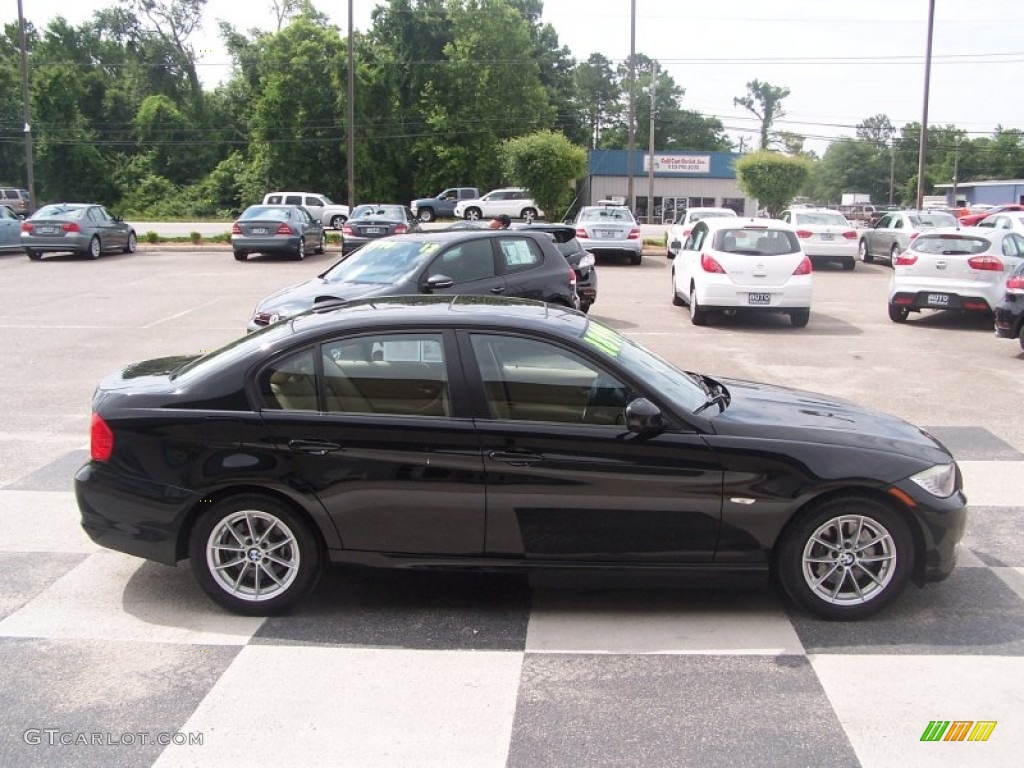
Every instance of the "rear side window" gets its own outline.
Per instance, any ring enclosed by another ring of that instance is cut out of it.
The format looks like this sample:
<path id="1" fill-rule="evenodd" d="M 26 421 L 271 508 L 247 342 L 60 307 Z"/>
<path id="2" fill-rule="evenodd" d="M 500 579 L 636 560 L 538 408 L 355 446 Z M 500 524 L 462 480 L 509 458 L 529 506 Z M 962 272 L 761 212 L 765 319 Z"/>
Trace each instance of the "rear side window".
<path id="1" fill-rule="evenodd" d="M 289 205 L 294 205 L 301 206 L 303 203 L 301 195 L 289 195 L 285 197 L 285 203 Z"/>
<path id="2" fill-rule="evenodd" d="M 275 361 L 262 370 L 258 378 L 258 387 L 260 395 L 260 408 L 264 410 L 318 411 L 318 390 L 314 358 L 312 349 L 308 349 Z"/>
<path id="3" fill-rule="evenodd" d="M 277 205 L 282 204 L 283 200 L 283 196 L 279 195 L 268 195 L 265 202 L 268 204 Z"/>
<path id="4" fill-rule="evenodd" d="M 522 238 L 509 238 L 500 240 L 500 248 L 506 272 L 511 273 L 519 272 L 531 269 L 543 263 L 544 257 L 539 247 L 535 242 Z"/>
<path id="5" fill-rule="evenodd" d="M 958 235 L 950 235 L 934 236 L 924 235 L 915 239 L 912 244 L 912 249 L 921 253 L 946 255 L 965 254 L 973 255 L 985 252 L 989 248 L 990 244 L 988 240 L 978 237 L 970 237 Z"/>

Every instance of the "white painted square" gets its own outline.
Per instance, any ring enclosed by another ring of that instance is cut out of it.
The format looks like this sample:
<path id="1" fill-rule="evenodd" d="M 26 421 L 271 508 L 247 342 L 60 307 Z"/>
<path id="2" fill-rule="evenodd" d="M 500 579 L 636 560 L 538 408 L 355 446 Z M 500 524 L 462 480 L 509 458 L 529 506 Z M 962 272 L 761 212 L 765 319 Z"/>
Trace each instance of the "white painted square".
<path id="1" fill-rule="evenodd" d="M 0 492 L 0 550 L 10 552 L 51 552 L 88 553 L 101 551 L 100 547 L 93 543 L 81 528 L 79 510 L 73 493 L 60 491 L 31 491 L 5 490 Z"/>
<path id="2" fill-rule="evenodd" d="M 200 765 L 268 765 L 344 768 L 362 768 L 408 766 L 418 768 L 505 768 L 519 685 L 522 653 L 490 652 L 395 650 L 256 645 L 244 648 L 181 730 L 205 733 L 203 746 L 167 746 L 154 768 Z"/>
<path id="3" fill-rule="evenodd" d="M 811 662 L 863 768 L 961 768 L 971 766 L 990 768 L 1020 768 L 1024 754 L 1024 658 L 984 656 L 877 656 L 828 654 L 810 656 Z M 920 740 L 930 721 L 997 721 L 996 726 L 987 742 L 924 742 Z"/>
<path id="4" fill-rule="evenodd" d="M 119 553 L 103 551 L 89 557 L 20 609 L 0 622 L 0 636 L 206 644 L 244 645 L 260 627 L 264 619 L 238 616 L 219 608 L 206 597 L 185 567 L 171 568 Z"/>
<path id="5" fill-rule="evenodd" d="M 1000 579 L 1016 592 L 1018 596 L 1024 599 L 1024 568 L 1020 567 L 995 567 L 991 569 Z"/>
<path id="6" fill-rule="evenodd" d="M 745 596 L 742 592 L 729 592 L 724 600 L 718 592 L 709 595 L 688 590 L 677 593 L 667 592 L 654 597 L 638 592 L 622 592 L 596 597 L 551 592 L 535 596 L 528 627 L 526 650 L 534 652 L 670 654 L 714 654 L 803 655 L 804 649 L 779 599 L 766 599 L 764 591 Z"/>
<path id="7" fill-rule="evenodd" d="M 959 464 L 963 478 L 964 490 L 970 506 L 1024 506 L 1024 497 L 1020 491 L 1024 486 L 1024 461 L 960 461 Z"/>

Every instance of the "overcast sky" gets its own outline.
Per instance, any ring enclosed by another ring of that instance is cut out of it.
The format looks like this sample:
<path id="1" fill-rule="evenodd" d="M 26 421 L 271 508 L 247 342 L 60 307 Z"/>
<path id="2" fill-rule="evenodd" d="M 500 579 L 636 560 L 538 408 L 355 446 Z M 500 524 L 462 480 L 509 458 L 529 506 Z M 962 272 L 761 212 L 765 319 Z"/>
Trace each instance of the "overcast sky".
<path id="1" fill-rule="evenodd" d="M 786 117 L 775 127 L 808 136 L 808 146 L 822 153 L 829 139 L 852 134 L 857 123 L 878 113 L 887 114 L 896 127 L 921 119 L 929 0 L 773 0 L 709 3 L 636 0 L 635 51 L 657 60 L 686 91 L 682 106 L 722 120 L 733 139 L 753 138 L 757 130 L 752 116 L 733 105 L 733 98 L 745 94 L 747 81 L 758 79 L 792 90 L 784 102 Z M 1024 4 L 1006 0 L 936 1 L 929 125 L 954 124 L 974 136 L 989 135 L 997 125 L 1024 129 L 1024 100 L 1019 89 L 1024 80 Z M 616 63 L 629 57 L 631 35 L 630 0 L 545 0 L 543 17 L 579 62 L 598 51 Z M 229 60 L 217 36 L 217 20 L 225 19 L 244 31 L 254 26 L 273 28 L 270 0 L 209 0 L 203 30 L 193 40 L 200 57 L 200 75 L 208 86 L 227 76 Z M 41 27 L 58 14 L 78 23 L 114 0 L 23 0 L 26 18 Z M 345 31 L 348 4 L 343 0 L 314 0 L 314 4 Z M 366 30 L 375 1 L 354 0 L 355 27 Z M 17 0 L 3 0 L 15 12 Z"/>

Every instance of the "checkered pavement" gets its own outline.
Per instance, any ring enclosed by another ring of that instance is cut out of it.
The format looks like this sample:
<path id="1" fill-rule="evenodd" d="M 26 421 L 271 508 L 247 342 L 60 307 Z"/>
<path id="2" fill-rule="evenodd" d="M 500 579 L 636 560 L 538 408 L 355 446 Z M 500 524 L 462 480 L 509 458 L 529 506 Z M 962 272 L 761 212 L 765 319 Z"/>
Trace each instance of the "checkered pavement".
<path id="1" fill-rule="evenodd" d="M 598 585 L 543 585 L 505 576 L 329 570 L 312 598 L 287 618 L 257 619 L 228 615 L 206 600 L 185 567 L 170 568 L 95 547 L 80 530 L 69 478 L 86 453 L 74 450 L 0 489 L 0 766 L 224 766 L 228 765 L 461 767 L 608 766 L 1021 766 L 1024 753 L 1024 557 L 1019 535 L 1024 518 L 1024 453 L 987 430 L 969 427 L 932 428 L 960 460 L 972 511 L 958 569 L 946 583 L 908 590 L 892 608 L 873 620 L 847 624 L 822 622 L 787 608 L 770 587 L 648 587 L 629 590 Z M 920 742 L 931 720 L 997 721 L 988 742 Z M 157 744 L 163 733 L 202 744 Z"/>

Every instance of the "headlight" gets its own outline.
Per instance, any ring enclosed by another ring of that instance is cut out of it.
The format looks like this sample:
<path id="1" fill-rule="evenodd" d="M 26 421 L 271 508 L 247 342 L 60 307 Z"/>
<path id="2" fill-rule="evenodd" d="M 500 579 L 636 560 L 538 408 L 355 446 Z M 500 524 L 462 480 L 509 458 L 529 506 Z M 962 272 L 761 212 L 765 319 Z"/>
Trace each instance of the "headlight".
<path id="1" fill-rule="evenodd" d="M 935 496 L 941 498 L 949 497 L 956 489 L 956 480 L 957 476 L 956 465 L 952 464 L 937 465 L 914 475 L 909 478 L 926 491 Z"/>
<path id="2" fill-rule="evenodd" d="M 583 269 L 589 268 L 595 266 L 595 258 L 593 254 L 589 252 L 581 258 L 578 265 L 578 268 Z"/>

